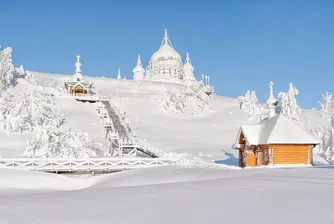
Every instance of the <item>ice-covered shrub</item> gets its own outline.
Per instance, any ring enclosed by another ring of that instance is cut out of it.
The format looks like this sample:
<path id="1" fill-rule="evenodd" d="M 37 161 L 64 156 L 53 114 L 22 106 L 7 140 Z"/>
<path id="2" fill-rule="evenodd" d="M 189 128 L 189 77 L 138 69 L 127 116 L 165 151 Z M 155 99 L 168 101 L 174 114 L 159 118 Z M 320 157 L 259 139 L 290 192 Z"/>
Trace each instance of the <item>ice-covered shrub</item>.
<path id="1" fill-rule="evenodd" d="M 321 140 L 320 146 L 316 147 L 317 153 L 318 153 L 329 162 L 332 163 L 334 162 L 334 133 L 333 128 L 329 127 L 325 128 L 326 127 L 319 127 L 315 129 L 310 132 L 316 137 Z"/>
<path id="2" fill-rule="evenodd" d="M 0 49 L 0 89 L 6 89 L 14 85 L 15 84 L 15 80 L 16 74 L 15 68 L 12 62 L 12 49 L 9 47 L 8 47 L 1 51 Z"/>
<path id="3" fill-rule="evenodd" d="M 328 111 L 332 110 L 333 106 L 333 101 L 332 94 L 328 92 L 324 93 L 326 94 L 322 94 L 321 101 L 319 101 L 320 106 L 322 111 L 326 112 L 330 112 Z"/>
<path id="4" fill-rule="evenodd" d="M 75 132 L 73 131 L 65 125 L 57 126 L 50 124 L 38 129 L 36 137 L 29 139 L 24 155 L 29 157 L 52 158 L 83 158 L 105 156 L 105 151 L 102 144 L 93 143 L 89 138 L 88 134 L 80 132 Z"/>
<path id="5" fill-rule="evenodd" d="M 1 124 L 2 129 L 9 132 L 17 132 L 21 133 L 25 130 L 33 130 L 34 127 L 39 126 L 45 125 L 51 123 L 57 123 L 61 121 L 62 115 L 57 114 L 52 111 L 52 107 L 54 106 L 55 102 L 54 98 L 50 95 L 43 92 L 43 90 L 36 88 L 29 89 L 18 99 L 9 96 L 5 94 L 1 98 L 2 101 L 5 101 L 2 105 L 4 105 L 1 112 L 2 115 Z"/>
<path id="6" fill-rule="evenodd" d="M 298 105 L 297 102 L 296 97 L 299 93 L 298 89 L 296 87 L 295 88 L 291 82 L 289 86 L 289 90 L 287 93 L 281 92 L 278 95 L 278 96 L 281 100 L 281 113 L 290 119 L 295 121 L 299 121 L 301 113 L 301 109 Z"/>
<path id="7" fill-rule="evenodd" d="M 331 120 L 331 127 L 319 127 L 311 131 L 312 134 L 320 140 L 321 140 L 321 143 L 320 144 L 316 149 L 321 156 L 331 163 L 334 163 L 334 115 L 333 113 Z"/>
<path id="8" fill-rule="evenodd" d="M 183 90 L 181 90 L 174 88 L 167 89 L 160 97 L 160 104 L 168 113 L 172 114 L 189 116 L 194 115 L 198 115 L 209 111 L 209 97 L 200 89 L 195 92 L 192 88 L 188 87 Z"/>
<path id="9" fill-rule="evenodd" d="M 242 109 L 252 115 L 257 113 L 263 108 L 259 105 L 257 96 L 256 95 L 255 91 L 252 91 L 248 90 L 245 95 L 246 96 L 239 96 L 237 99 L 238 104 L 239 102 L 240 108 L 241 109 Z"/>

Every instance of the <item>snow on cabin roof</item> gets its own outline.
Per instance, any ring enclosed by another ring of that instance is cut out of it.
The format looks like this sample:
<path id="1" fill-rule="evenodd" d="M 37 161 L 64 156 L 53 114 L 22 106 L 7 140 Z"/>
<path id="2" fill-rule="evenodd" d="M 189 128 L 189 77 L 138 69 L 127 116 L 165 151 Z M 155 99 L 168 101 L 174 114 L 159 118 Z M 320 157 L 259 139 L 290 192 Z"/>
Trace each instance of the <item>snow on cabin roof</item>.
<path id="1" fill-rule="evenodd" d="M 319 144 L 320 140 L 316 138 L 280 113 L 265 122 L 255 125 L 242 125 L 238 137 L 242 131 L 245 138 L 249 145 L 277 144 Z"/>
<path id="2" fill-rule="evenodd" d="M 90 83 L 88 82 L 78 82 L 72 87 L 73 89 L 79 86 L 81 86 L 85 88 L 86 87 L 90 86 Z"/>

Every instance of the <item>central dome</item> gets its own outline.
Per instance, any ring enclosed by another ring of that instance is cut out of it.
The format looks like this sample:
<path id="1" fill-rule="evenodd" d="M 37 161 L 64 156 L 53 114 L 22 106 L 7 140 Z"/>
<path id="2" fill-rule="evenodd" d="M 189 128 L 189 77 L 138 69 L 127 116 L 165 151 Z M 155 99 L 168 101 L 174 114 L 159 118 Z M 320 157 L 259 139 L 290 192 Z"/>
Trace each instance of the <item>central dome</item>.
<path id="1" fill-rule="evenodd" d="M 163 41 L 158 51 L 155 52 L 151 57 L 151 62 L 156 63 L 154 62 L 171 63 L 180 63 L 182 62 L 182 58 L 180 54 L 177 52 L 175 50 L 172 46 L 167 33 L 167 30 L 165 30 L 165 37 L 164 35 Z"/>
<path id="2" fill-rule="evenodd" d="M 182 59 L 181 58 L 180 54 L 179 54 L 168 44 L 164 44 L 161 48 L 152 55 L 151 60 L 152 62 L 157 61 L 176 61 L 181 62 Z"/>

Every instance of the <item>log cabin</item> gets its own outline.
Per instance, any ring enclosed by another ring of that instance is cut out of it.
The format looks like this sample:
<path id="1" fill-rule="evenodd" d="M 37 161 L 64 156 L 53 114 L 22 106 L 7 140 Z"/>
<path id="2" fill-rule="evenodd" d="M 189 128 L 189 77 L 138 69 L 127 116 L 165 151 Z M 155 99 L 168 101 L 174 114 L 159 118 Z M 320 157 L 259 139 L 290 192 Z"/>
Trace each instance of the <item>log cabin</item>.
<path id="1" fill-rule="evenodd" d="M 92 83 L 87 81 L 83 79 L 83 77 L 81 73 L 81 69 L 80 56 L 77 56 L 77 61 L 75 65 L 76 67 L 75 73 L 72 79 L 73 80 L 66 81 L 65 83 L 65 87 L 71 95 L 78 96 L 83 96 L 89 94 L 92 87 Z"/>
<path id="2" fill-rule="evenodd" d="M 246 167 L 265 166 L 269 165 L 273 166 L 278 165 L 313 165 L 313 149 L 316 145 L 320 144 L 320 140 L 316 138 L 291 120 L 286 117 L 282 114 L 276 114 L 277 101 L 273 96 L 273 83 L 270 81 L 270 95 L 266 102 L 268 109 L 268 117 L 262 120 L 259 124 L 247 125 L 243 125 L 240 127 L 234 147 L 238 150 L 239 164 L 240 167 Z"/>
<path id="3" fill-rule="evenodd" d="M 239 166 L 242 167 L 251 166 L 251 167 L 267 165 L 283 165 L 281 164 L 292 165 L 302 164 L 307 165 L 313 165 L 313 148 L 321 142 L 292 121 L 287 118 L 282 114 L 278 114 L 273 117 L 258 124 L 254 125 L 243 125 L 241 126 L 237 136 L 237 140 L 235 145 L 239 152 Z"/>

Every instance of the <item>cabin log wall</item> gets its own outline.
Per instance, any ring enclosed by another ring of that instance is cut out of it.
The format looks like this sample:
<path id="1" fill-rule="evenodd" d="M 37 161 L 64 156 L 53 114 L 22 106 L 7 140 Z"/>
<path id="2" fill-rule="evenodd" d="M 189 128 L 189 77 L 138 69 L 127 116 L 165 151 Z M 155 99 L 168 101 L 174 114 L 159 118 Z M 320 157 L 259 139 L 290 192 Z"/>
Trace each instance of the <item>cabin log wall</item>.
<path id="1" fill-rule="evenodd" d="M 311 165 L 312 163 L 313 165 L 313 149 L 312 145 L 272 145 L 273 151 L 273 163 L 274 165 L 279 164 L 305 164 L 307 165 L 309 161 Z M 310 160 L 309 158 L 310 155 Z"/>

